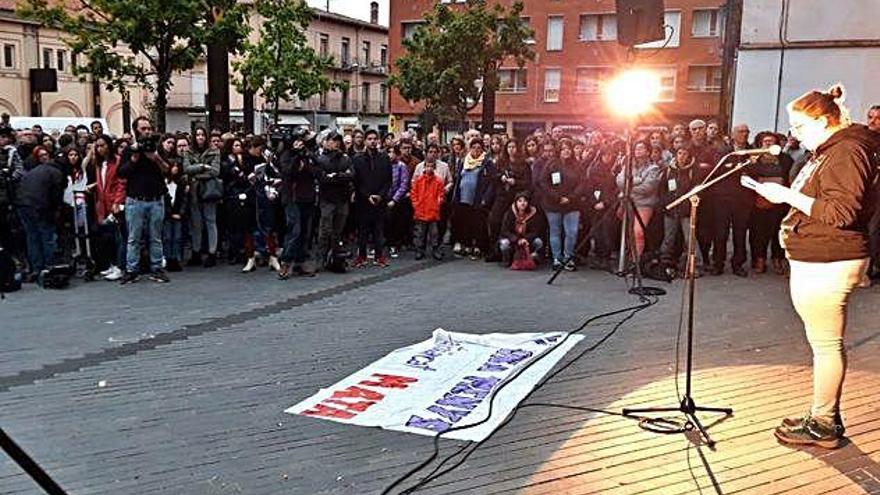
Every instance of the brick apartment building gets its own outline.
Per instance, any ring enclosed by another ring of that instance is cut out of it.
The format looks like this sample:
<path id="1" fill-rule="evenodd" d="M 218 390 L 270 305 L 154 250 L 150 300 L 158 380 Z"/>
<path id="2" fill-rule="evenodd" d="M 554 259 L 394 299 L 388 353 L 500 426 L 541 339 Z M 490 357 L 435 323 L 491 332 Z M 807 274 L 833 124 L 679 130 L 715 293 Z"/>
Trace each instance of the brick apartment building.
<path id="1" fill-rule="evenodd" d="M 500 88 L 496 105 L 496 129 L 520 135 L 541 127 L 566 126 L 574 130 L 620 125 L 601 93 L 602 83 L 627 63 L 627 49 L 617 43 L 615 0 L 526 0 L 523 17 L 535 32 L 534 41 L 535 61 L 518 70 L 514 62 L 503 67 L 500 74 Z M 643 124 L 662 123 L 718 115 L 721 100 L 723 36 L 725 20 L 724 0 L 665 0 L 667 40 L 641 46 L 634 51 L 636 64 L 657 71 L 662 85 L 661 100 L 655 106 L 656 112 L 641 119 Z M 437 0 L 391 0 L 389 35 L 392 64 L 403 53 L 402 40 L 413 32 Z M 402 99 L 396 91 L 391 91 L 391 114 L 409 126 L 415 125 L 419 108 Z M 479 123 L 481 110 L 479 106 L 470 113 L 470 120 L 474 126 Z M 441 0 L 447 3 L 463 3 L 463 0 Z"/>

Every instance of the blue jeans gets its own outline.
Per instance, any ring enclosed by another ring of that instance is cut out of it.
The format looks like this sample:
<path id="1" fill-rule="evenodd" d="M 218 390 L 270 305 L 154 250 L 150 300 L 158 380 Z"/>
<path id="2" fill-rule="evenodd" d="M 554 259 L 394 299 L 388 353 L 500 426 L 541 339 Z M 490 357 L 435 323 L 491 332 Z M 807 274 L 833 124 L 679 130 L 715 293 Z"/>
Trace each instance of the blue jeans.
<path id="1" fill-rule="evenodd" d="M 183 239 L 182 235 L 183 227 L 181 220 L 169 219 L 164 221 L 163 236 L 163 250 L 166 260 L 171 260 L 180 261 L 182 258 L 182 251 Z"/>
<path id="2" fill-rule="evenodd" d="M 162 270 L 163 252 L 162 233 L 165 214 L 163 201 L 142 201 L 127 197 L 125 205 L 126 221 L 128 228 L 126 272 L 138 273 L 141 246 L 145 229 L 149 236 L 149 244 L 150 266 L 152 271 Z"/>
<path id="3" fill-rule="evenodd" d="M 571 259 L 574 255 L 577 240 L 579 224 L 580 212 L 578 211 L 566 212 L 568 213 L 547 211 L 546 214 L 549 226 L 551 251 L 554 261 L 562 262 Z"/>
<path id="4" fill-rule="evenodd" d="M 27 256 L 30 267 L 32 273 L 38 273 L 46 268 L 52 262 L 56 246 L 57 238 L 55 226 L 43 218 L 37 210 L 29 207 L 22 207 L 17 210 L 25 231 L 27 243 Z"/>
<path id="5" fill-rule="evenodd" d="M 301 248 L 303 241 L 301 221 L 300 214 L 300 210 L 296 203 L 292 203 L 285 204 L 285 214 L 287 226 L 287 233 L 285 237 L 284 246 L 281 258 L 283 262 L 290 263 L 294 261 L 298 252 Z"/>
<path id="6" fill-rule="evenodd" d="M 252 233 L 254 242 L 255 252 L 261 256 L 274 256 L 277 254 L 269 246 L 274 246 L 274 242 L 270 242 L 269 238 L 275 236 L 275 204 L 270 201 L 264 194 L 258 191 L 256 201 L 256 222 Z"/>

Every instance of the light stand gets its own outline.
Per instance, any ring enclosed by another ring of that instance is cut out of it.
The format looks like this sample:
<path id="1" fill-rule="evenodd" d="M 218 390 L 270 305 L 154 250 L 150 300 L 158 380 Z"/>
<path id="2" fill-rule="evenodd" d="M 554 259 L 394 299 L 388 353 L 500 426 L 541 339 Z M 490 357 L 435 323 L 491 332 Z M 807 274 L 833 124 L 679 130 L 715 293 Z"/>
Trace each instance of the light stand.
<path id="1" fill-rule="evenodd" d="M 695 279 L 697 239 L 697 218 L 700 199 L 699 194 L 721 181 L 741 170 L 751 162 L 747 161 L 738 164 L 725 173 L 711 180 L 696 186 L 688 192 L 666 206 L 666 210 L 672 210 L 686 200 L 690 200 L 690 211 L 686 276 L 688 296 L 686 377 L 685 393 L 678 407 L 644 408 L 624 408 L 622 412 L 624 416 L 641 418 L 640 426 L 650 431 L 669 433 L 676 431 L 663 428 L 650 428 L 652 419 L 641 416 L 642 413 L 680 412 L 685 416 L 686 421 L 682 431 L 691 425 L 697 428 L 709 447 L 714 447 L 715 443 L 697 417 L 696 412 L 704 412 L 721 413 L 727 416 L 733 415 L 733 409 L 725 408 L 697 406 L 692 394 L 692 376 L 694 321 Z M 721 158 L 718 165 L 724 162 L 732 153 Z M 670 421 L 662 421 L 668 425 Z"/>
<path id="2" fill-rule="evenodd" d="M 641 297 L 666 295 L 666 291 L 660 288 L 644 286 L 641 268 L 641 260 L 635 244 L 635 225 L 637 221 L 645 232 L 647 227 L 639 216 L 631 196 L 633 185 L 633 141 L 632 137 L 635 126 L 635 116 L 631 116 L 628 122 L 628 129 L 626 141 L 626 152 L 624 162 L 624 185 L 621 202 L 623 212 L 618 265 L 618 275 L 623 276 L 627 275 L 627 260 L 633 265 L 633 284 L 628 293 Z"/>

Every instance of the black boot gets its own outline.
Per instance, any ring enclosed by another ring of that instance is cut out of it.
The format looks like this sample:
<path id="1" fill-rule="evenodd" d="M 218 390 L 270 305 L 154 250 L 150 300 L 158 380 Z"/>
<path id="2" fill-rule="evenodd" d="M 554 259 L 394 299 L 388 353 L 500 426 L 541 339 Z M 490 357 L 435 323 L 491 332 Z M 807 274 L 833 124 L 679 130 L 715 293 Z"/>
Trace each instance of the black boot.
<path id="1" fill-rule="evenodd" d="M 206 256 L 205 261 L 203 266 L 207 268 L 216 266 L 217 262 L 216 259 L 216 255 L 212 253 L 210 253 Z"/>
<path id="2" fill-rule="evenodd" d="M 191 257 L 187 263 L 187 266 L 193 267 L 202 265 L 202 259 L 200 253 L 196 252 L 193 252 L 191 256 Z"/>

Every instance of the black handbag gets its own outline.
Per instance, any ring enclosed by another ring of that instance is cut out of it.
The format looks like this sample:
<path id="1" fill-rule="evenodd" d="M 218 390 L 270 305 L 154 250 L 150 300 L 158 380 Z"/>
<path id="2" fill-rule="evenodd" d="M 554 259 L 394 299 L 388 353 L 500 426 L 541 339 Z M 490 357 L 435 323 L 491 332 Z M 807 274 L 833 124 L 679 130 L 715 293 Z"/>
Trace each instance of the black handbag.
<path id="1" fill-rule="evenodd" d="M 212 178 L 210 179 L 199 182 L 199 199 L 204 202 L 216 202 L 221 200 L 224 194 L 223 183 L 220 178 Z"/>

